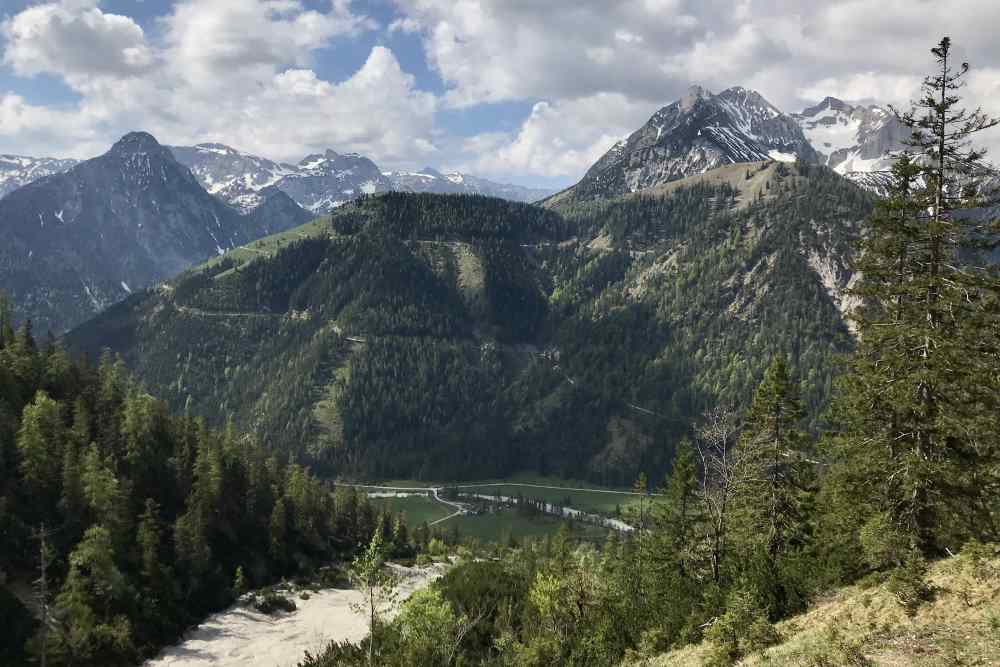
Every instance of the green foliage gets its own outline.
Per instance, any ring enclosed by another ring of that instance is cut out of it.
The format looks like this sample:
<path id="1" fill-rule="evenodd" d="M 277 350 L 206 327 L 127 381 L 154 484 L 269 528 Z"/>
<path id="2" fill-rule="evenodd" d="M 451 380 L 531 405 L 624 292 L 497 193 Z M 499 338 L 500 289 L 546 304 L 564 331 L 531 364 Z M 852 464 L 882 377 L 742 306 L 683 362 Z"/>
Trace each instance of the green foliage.
<path id="1" fill-rule="evenodd" d="M 730 594 L 724 613 L 712 623 L 706 633 L 706 638 L 714 644 L 716 650 L 712 657 L 711 664 L 730 665 L 745 656 L 762 650 L 779 641 L 780 637 L 768 619 L 766 610 L 761 608 L 757 594 L 753 590 L 737 589 Z"/>
<path id="2" fill-rule="evenodd" d="M 485 198 L 386 193 L 337 209 L 329 222 L 248 261 L 211 264 L 182 276 L 168 288 L 119 305 L 68 336 L 74 347 L 96 354 L 105 344 L 122 353 L 148 384 L 178 411 L 187 406 L 219 427 L 231 414 L 238 429 L 251 429 L 283 456 L 288 452 L 322 470 L 355 476 L 492 477 L 521 469 L 625 486 L 642 470 L 658 477 L 669 469 L 674 444 L 685 435 L 693 418 L 717 400 L 745 407 L 771 358 L 785 352 L 800 374 L 796 379 L 808 426 L 815 427 L 834 375 L 834 356 L 852 345 L 836 308 L 804 255 L 840 258 L 871 201 L 859 190 L 829 171 L 797 166 L 781 179 L 780 194 L 744 208 L 734 208 L 738 193 L 729 186 L 698 185 L 657 197 L 631 197 L 570 207 L 557 211 Z"/>
<path id="3" fill-rule="evenodd" d="M 909 615 L 913 615 L 922 604 L 933 597 L 933 588 L 926 580 L 927 562 L 919 552 L 912 551 L 906 555 L 901 565 L 891 571 L 887 583 L 887 588 L 896 598 Z"/>
<path id="4" fill-rule="evenodd" d="M 872 516 L 860 529 L 859 536 L 865 559 L 871 567 L 878 569 L 901 565 L 909 548 L 908 536 L 895 525 L 888 514 L 880 513 Z"/>
<path id="5" fill-rule="evenodd" d="M 996 489 L 1000 479 L 1000 442 L 997 438 L 996 415 L 1000 407 L 1000 358 L 997 354 L 1000 317 L 1000 275 L 984 261 L 984 251 L 995 236 L 981 214 L 961 211 L 966 189 L 985 169 L 980 151 L 970 148 L 970 137 L 997 122 L 960 108 L 957 91 L 968 66 L 952 69 L 949 40 L 945 39 L 933 50 L 939 71 L 927 80 L 913 111 L 900 114 L 899 119 L 912 133 L 910 149 L 894 166 L 890 195 L 871 218 L 859 265 L 863 278 L 853 292 L 866 303 L 857 316 L 861 343 L 840 386 L 835 404 L 836 436 L 830 439 L 831 477 L 828 512 L 849 533 L 860 530 L 869 554 L 893 552 L 874 561 L 900 560 L 901 544 L 932 557 L 971 538 L 996 539 Z M 920 599 L 915 586 L 908 586 L 907 599 Z M 849 571 L 857 568 L 844 553 L 844 568 Z"/>
<path id="6" fill-rule="evenodd" d="M 38 629 L 23 621 L 0 579 L 0 599 L 12 622 L 0 655 L 21 655 L 26 632 L 36 632 L 28 644 L 34 660 L 44 651 L 50 664 L 103 665 L 133 664 L 178 637 L 185 627 L 232 601 L 232 573 L 242 566 L 244 588 L 308 570 L 335 557 L 350 557 L 376 524 L 376 510 L 355 496 L 335 497 L 300 466 L 282 464 L 251 438 L 207 429 L 201 419 L 170 416 L 165 405 L 144 392 L 113 357 L 105 356 L 98 367 L 69 359 L 57 345 L 36 346 L 27 326 L 15 333 L 0 323 L 0 572 L 20 579 L 39 568 L 39 542 L 30 538 L 43 524 L 49 534 L 48 585 L 54 620 L 45 643 Z M 269 519 L 280 504 L 287 514 L 279 557 L 272 556 Z M 401 527 L 392 548 L 402 553 L 412 548 Z"/>
<path id="7" fill-rule="evenodd" d="M 458 637 L 459 621 L 450 605 L 436 589 L 425 589 L 416 593 L 404 604 L 394 625 L 400 634 L 399 643 L 402 648 L 394 653 L 394 658 L 402 664 L 432 667 L 446 667 L 450 664 Z"/>
<path id="8" fill-rule="evenodd" d="M 381 618 L 385 608 L 395 602 L 398 579 L 385 568 L 388 549 L 384 539 L 384 523 L 380 520 L 373 532 L 367 548 L 355 558 L 349 571 L 349 575 L 352 581 L 363 593 L 363 602 L 351 606 L 358 612 L 363 612 L 368 620 L 369 635 L 368 640 L 368 664 L 373 665 L 376 652 L 376 640 L 380 635 Z"/>
<path id="9" fill-rule="evenodd" d="M 133 631 L 129 618 L 131 600 L 133 593 L 130 583 L 115 561 L 115 554 L 110 531 L 102 526 L 96 525 L 87 529 L 82 540 L 71 553 L 69 558 L 70 570 L 56 600 L 56 615 L 65 619 L 66 630 L 58 636 L 62 647 L 70 655 L 88 662 L 99 664 L 117 663 L 132 656 L 134 649 Z"/>

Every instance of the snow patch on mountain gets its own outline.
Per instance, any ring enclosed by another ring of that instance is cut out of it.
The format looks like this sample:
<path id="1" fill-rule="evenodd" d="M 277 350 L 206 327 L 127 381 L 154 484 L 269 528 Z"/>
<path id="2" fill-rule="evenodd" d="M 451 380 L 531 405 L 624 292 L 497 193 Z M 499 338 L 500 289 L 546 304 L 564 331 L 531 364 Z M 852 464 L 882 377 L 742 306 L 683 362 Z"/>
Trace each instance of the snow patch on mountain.
<path id="1" fill-rule="evenodd" d="M 47 176 L 66 171 L 78 163 L 75 159 L 42 158 L 14 155 L 0 155 L 0 197 L 26 184 Z"/>
<path id="2" fill-rule="evenodd" d="M 617 196 L 703 173 L 728 164 L 774 160 L 816 163 L 821 159 L 794 118 L 782 112 L 756 91 L 736 86 L 716 94 L 694 85 L 685 96 L 657 111 L 644 126 L 616 144 L 590 168 L 579 184 L 557 196 L 586 199 Z"/>
<path id="3" fill-rule="evenodd" d="M 906 131 L 891 112 L 886 108 L 876 105 L 853 105 L 833 97 L 828 97 L 818 104 L 793 115 L 803 132 L 815 150 L 821 155 L 823 163 L 865 187 L 871 180 L 868 175 L 888 170 L 891 166 L 894 154 L 903 148 Z"/>

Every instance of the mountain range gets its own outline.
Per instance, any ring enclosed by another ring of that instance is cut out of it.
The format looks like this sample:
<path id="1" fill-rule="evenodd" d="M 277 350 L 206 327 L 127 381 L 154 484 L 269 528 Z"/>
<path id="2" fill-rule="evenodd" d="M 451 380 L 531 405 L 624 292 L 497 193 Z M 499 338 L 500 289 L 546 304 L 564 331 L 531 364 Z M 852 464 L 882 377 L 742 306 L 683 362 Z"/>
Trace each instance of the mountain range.
<path id="1" fill-rule="evenodd" d="M 45 158 L 11 155 L 0 155 L 0 198 L 21 186 L 46 176 L 66 171 L 80 161 L 73 159 Z"/>
<path id="2" fill-rule="evenodd" d="M 341 205 L 331 215 L 227 253 L 162 285 L 131 296 L 73 331 L 65 339 L 72 349 L 95 355 L 105 346 L 120 354 L 155 393 L 218 424 L 232 416 L 237 427 L 252 430 L 271 446 L 330 473 L 383 478 L 497 477 L 520 469 L 624 485 L 640 470 L 658 474 L 670 463 L 671 445 L 705 407 L 721 402 L 744 406 L 770 357 L 784 351 L 802 372 L 801 390 L 810 421 L 816 420 L 828 396 L 838 357 L 854 344 L 843 317 L 843 289 L 851 279 L 849 248 L 872 204 L 872 196 L 824 166 L 760 161 L 725 166 L 634 194 L 538 207 L 479 196 L 387 193 Z"/>
<path id="3" fill-rule="evenodd" d="M 398 171 L 382 171 L 368 158 L 356 153 L 339 154 L 331 150 L 306 156 L 295 165 L 249 154 L 219 143 L 204 143 L 193 146 L 169 146 L 177 161 L 188 167 L 206 190 L 243 213 L 248 213 L 265 201 L 264 190 L 273 186 L 285 192 L 304 208 L 316 214 L 327 213 L 335 207 L 360 195 L 387 191 L 430 192 L 444 194 L 480 194 L 518 201 L 536 201 L 552 194 L 552 190 L 501 183 L 458 172 L 444 174 L 431 167 L 425 167 L 418 172 Z M 23 185 L 48 175 L 63 172 L 78 164 L 79 160 L 0 155 L 0 197 Z"/>
<path id="4" fill-rule="evenodd" d="M 170 151 L 149 134 L 138 132 L 125 135 L 104 155 L 75 164 L 65 171 L 48 175 L 14 190 L 0 200 L 0 216 L 5 243 L 0 246 L 0 284 L 13 298 L 16 320 L 32 319 L 39 331 L 60 331 L 82 321 L 131 293 L 179 273 L 193 264 L 259 237 L 302 224 L 312 216 L 279 190 L 266 191 L 264 202 L 251 215 L 243 215 L 208 193 Z"/>
<path id="5" fill-rule="evenodd" d="M 177 160 L 188 166 L 208 191 L 244 212 L 251 210 L 259 203 L 261 189 L 272 185 L 286 192 L 303 207 L 317 214 L 328 213 L 334 208 L 361 195 L 392 191 L 427 192 L 446 194 L 480 194 L 518 201 L 535 201 L 551 194 L 551 190 L 529 188 L 496 182 L 457 172 L 445 175 L 429 166 L 418 172 L 381 171 L 373 161 L 356 153 L 339 154 L 331 150 L 306 156 L 296 164 L 280 163 L 244 153 L 221 144 L 201 144 L 191 147 L 172 147 Z"/>
<path id="6" fill-rule="evenodd" d="M 765 160 L 822 164 L 866 187 L 871 184 L 870 173 L 889 168 L 892 153 L 902 148 L 903 131 L 891 112 L 880 106 L 854 106 L 832 97 L 797 114 L 785 114 L 757 92 L 740 87 L 733 87 L 716 94 L 694 85 L 684 97 L 660 109 L 640 128 L 610 148 L 586 173 L 580 182 L 550 198 L 551 203 L 614 197 L 703 173 L 725 165 Z"/>
<path id="7" fill-rule="evenodd" d="M 800 126 L 809 142 L 821 156 L 821 162 L 843 175 L 850 177 L 889 169 L 892 162 L 891 155 L 902 148 L 908 134 L 888 107 L 873 105 L 867 106 L 851 105 L 833 97 L 827 97 L 820 103 L 793 116 Z"/>
<path id="8" fill-rule="evenodd" d="M 163 147 L 149 134 L 133 133 L 120 140 L 107 155 L 77 164 L 12 191 L 0 201 L 0 215 L 13 241 L 0 250 L 0 279 L 18 305 L 17 317 L 32 317 L 38 326 L 60 330 L 74 325 L 131 293 L 163 280 L 213 256 L 268 234 L 290 230 L 319 212 L 329 212 L 362 195 L 398 190 L 411 192 L 500 194 L 517 199 L 526 191 L 460 174 L 443 174 L 429 167 L 417 172 L 383 172 L 370 160 L 358 154 L 323 153 L 307 156 L 294 165 L 249 155 L 218 143 L 189 147 Z M 784 114 L 757 92 L 737 87 L 714 94 L 697 86 L 681 99 L 659 110 L 648 122 L 595 163 L 577 185 L 547 199 L 543 206 L 564 214 L 585 201 L 612 201 L 638 193 L 672 196 L 671 183 L 684 183 L 688 187 L 731 188 L 745 199 L 761 183 L 759 164 L 825 165 L 847 177 L 880 167 L 899 141 L 899 130 L 883 108 L 851 106 L 831 97 L 795 116 Z M 831 294 L 844 287 L 847 258 L 820 253 L 813 258 L 813 270 Z M 21 159 L 7 164 L 18 167 L 17 178 L 65 167 L 66 163 Z M 607 242 L 608 232 L 577 236 L 597 245 Z M 643 241 L 631 236 L 620 242 L 630 246 Z"/>

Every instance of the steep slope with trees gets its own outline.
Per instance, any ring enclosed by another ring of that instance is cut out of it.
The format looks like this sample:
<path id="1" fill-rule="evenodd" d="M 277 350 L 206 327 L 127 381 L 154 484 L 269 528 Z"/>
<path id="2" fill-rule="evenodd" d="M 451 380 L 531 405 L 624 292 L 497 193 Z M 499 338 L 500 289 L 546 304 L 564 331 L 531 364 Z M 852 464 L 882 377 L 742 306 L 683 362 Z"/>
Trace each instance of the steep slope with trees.
<path id="1" fill-rule="evenodd" d="M 120 362 L 106 355 L 97 367 L 70 358 L 58 342 L 37 343 L 27 325 L 14 332 L 9 301 L 0 298 L 0 604 L 5 625 L 0 642 L 0 663 L 26 665 L 27 655 L 52 665 L 133 665 L 213 610 L 230 603 L 246 586 L 263 585 L 283 576 L 306 573 L 318 565 L 352 555 L 356 545 L 366 542 L 378 523 L 374 509 L 348 492 L 335 497 L 300 465 L 286 465 L 267 452 L 258 438 L 238 434 L 233 427 L 211 431 L 200 417 L 171 415 L 165 404 L 149 395 Z M 35 595 L 25 596 L 26 582 L 38 580 Z"/>
<path id="2" fill-rule="evenodd" d="M 112 309 L 66 338 L 71 345 L 94 355 L 105 345 L 115 350 L 164 398 L 220 424 L 231 414 L 238 428 L 262 433 L 281 450 L 299 452 L 330 471 L 387 476 L 493 476 L 519 468 L 627 485 L 639 470 L 662 471 L 668 467 L 674 444 L 696 415 L 714 400 L 746 406 L 771 354 L 787 349 L 797 369 L 809 422 L 814 427 L 834 375 L 834 356 L 852 346 L 835 294 L 848 282 L 849 241 L 871 204 L 868 196 L 829 170 L 771 163 L 744 165 L 721 181 L 700 179 L 660 193 L 564 207 L 560 212 L 488 198 L 390 193 L 362 199 L 337 211 L 328 222 L 248 247 L 244 264 L 225 257 Z M 821 279 L 816 262 L 830 270 Z"/>

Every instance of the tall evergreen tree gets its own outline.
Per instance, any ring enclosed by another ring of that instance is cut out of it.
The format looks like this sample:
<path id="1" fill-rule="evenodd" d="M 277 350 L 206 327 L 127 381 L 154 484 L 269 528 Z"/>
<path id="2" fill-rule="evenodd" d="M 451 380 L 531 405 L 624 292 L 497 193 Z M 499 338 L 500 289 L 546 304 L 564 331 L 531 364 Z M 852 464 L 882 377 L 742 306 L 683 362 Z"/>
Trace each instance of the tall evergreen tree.
<path id="1" fill-rule="evenodd" d="M 954 65 L 947 36 L 932 51 L 938 71 L 925 79 L 921 96 L 910 111 L 896 114 L 900 122 L 910 130 L 909 151 L 894 165 L 891 195 L 869 222 L 869 230 L 858 265 L 863 277 L 854 292 L 865 304 L 855 315 L 860 341 L 838 397 L 839 434 L 832 440 L 834 467 L 829 481 L 850 489 L 826 491 L 827 496 L 850 500 L 874 522 L 888 521 L 915 548 L 929 554 L 957 546 L 968 537 L 995 537 L 998 533 L 995 502 L 998 487 L 997 464 L 1000 447 L 996 416 L 1000 409 L 999 278 L 983 261 L 982 251 L 993 235 L 977 213 L 958 210 L 985 171 L 984 151 L 970 147 L 970 137 L 1000 121 L 961 107 L 959 94 L 969 64 Z"/>
<path id="2" fill-rule="evenodd" d="M 810 491 L 814 465 L 805 450 L 807 440 L 799 425 L 802 415 L 797 389 L 790 376 L 785 358 L 779 355 L 768 369 L 756 393 L 747 417 L 740 443 L 745 457 L 755 462 L 759 472 L 753 478 L 744 495 L 744 506 L 749 516 L 749 531 L 763 541 L 763 547 L 768 559 L 775 559 L 788 549 L 804 522 L 802 507 L 804 500 L 803 496 Z"/>
<path id="3" fill-rule="evenodd" d="M 739 565 L 745 583 L 758 592 L 772 617 L 778 617 L 804 606 L 810 575 L 799 571 L 796 563 L 810 542 L 811 499 L 815 484 L 815 462 L 807 448 L 808 440 L 799 426 L 803 414 L 797 390 L 783 355 L 779 355 L 771 364 L 755 394 L 738 447 L 738 457 L 748 462 L 752 471 L 738 499 L 742 529 L 744 562 Z"/>
<path id="4" fill-rule="evenodd" d="M 20 471 L 25 481 L 36 494 L 36 499 L 41 502 L 40 511 L 50 510 L 57 500 L 62 460 L 62 453 L 65 431 L 60 412 L 59 404 L 40 389 L 32 402 L 24 408 L 21 425 L 17 435 L 17 445 L 20 461 Z"/>

